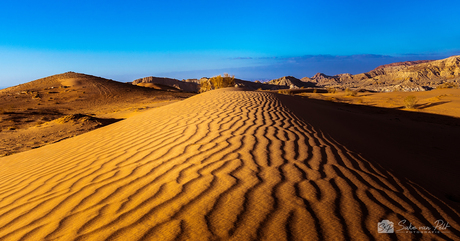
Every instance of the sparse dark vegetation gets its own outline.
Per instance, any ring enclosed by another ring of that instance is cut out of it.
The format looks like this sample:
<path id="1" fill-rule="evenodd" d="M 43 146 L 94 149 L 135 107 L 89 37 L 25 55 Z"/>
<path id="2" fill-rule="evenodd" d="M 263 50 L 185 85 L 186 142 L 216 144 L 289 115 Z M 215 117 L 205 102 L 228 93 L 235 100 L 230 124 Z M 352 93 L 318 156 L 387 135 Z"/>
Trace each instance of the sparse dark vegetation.
<path id="1" fill-rule="evenodd" d="M 201 93 L 212 90 L 222 88 L 229 87 L 233 87 L 235 84 L 234 80 L 234 76 L 230 76 L 229 74 L 225 73 L 224 76 L 219 75 L 206 80 L 202 80 L 200 84 L 200 88 L 199 92 Z"/>
<path id="2" fill-rule="evenodd" d="M 408 96 L 404 99 L 404 104 L 407 109 L 415 109 L 415 107 L 418 101 L 417 97 L 416 97 L 412 95 Z"/>
<path id="3" fill-rule="evenodd" d="M 201 93 L 212 90 L 213 89 L 211 84 L 209 80 L 201 80 L 199 92 Z"/>
<path id="4" fill-rule="evenodd" d="M 329 87 L 331 88 L 327 88 L 327 92 L 330 93 L 336 93 L 337 92 L 336 88 L 335 88 Z"/>
<path id="5" fill-rule="evenodd" d="M 349 89 L 351 88 L 346 88 L 345 91 L 345 96 L 351 96 L 353 97 L 357 95 L 358 91 L 354 90 Z"/>
<path id="6" fill-rule="evenodd" d="M 291 95 L 293 94 L 290 90 L 286 89 L 280 89 L 279 91 L 278 89 L 278 94 Z"/>

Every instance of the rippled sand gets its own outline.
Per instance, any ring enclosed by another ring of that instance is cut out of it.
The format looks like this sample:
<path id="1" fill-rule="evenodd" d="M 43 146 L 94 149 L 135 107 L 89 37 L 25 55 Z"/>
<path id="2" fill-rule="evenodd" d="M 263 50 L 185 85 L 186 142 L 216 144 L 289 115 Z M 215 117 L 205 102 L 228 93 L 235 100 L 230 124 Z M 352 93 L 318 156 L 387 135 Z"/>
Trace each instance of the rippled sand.
<path id="1" fill-rule="evenodd" d="M 0 240 L 216 240 L 344 240 L 432 239 L 459 239 L 459 212 L 418 186 L 399 179 L 389 171 L 363 158 L 304 122 L 279 101 L 275 94 L 249 91 L 219 90 L 195 96 L 183 101 L 149 111 L 100 129 L 38 149 L 0 158 Z M 427 225 L 440 218 L 450 223 L 449 233 L 416 235 L 412 234 L 377 234 L 377 223 L 384 219 L 396 220 L 407 219 L 415 226 Z"/>

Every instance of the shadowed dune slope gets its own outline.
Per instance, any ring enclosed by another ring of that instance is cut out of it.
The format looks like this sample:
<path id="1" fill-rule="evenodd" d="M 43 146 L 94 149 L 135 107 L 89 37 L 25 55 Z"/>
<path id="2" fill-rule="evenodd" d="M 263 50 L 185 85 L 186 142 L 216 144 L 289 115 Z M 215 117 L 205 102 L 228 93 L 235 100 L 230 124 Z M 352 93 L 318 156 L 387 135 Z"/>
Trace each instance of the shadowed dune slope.
<path id="1" fill-rule="evenodd" d="M 365 158 L 386 168 L 399 177 L 407 178 L 426 189 L 439 198 L 453 205 L 460 210 L 460 187 L 455 184 L 460 183 L 460 162 L 458 156 L 458 138 L 460 134 L 460 122 L 458 108 L 458 103 L 455 99 L 436 112 L 448 113 L 455 116 L 447 116 L 421 112 L 419 109 L 410 111 L 370 106 L 354 105 L 309 99 L 301 99 L 304 97 L 280 95 L 278 97 L 287 107 L 308 124 L 323 132 L 330 138 L 335 140 L 350 149 L 361 154 Z M 435 93 L 458 93 L 457 89 L 446 92 L 430 91 Z M 422 96 L 429 93 L 416 93 Z"/>
<path id="2" fill-rule="evenodd" d="M 459 212 L 418 186 L 398 178 L 389 171 L 363 158 L 304 122 L 283 105 L 275 94 L 227 89 L 208 92 L 161 108 L 151 110 L 128 119 L 58 143 L 0 159 L 0 240 L 218 240 L 344 240 L 355 239 L 359 240 L 422 239 L 456 239 L 460 237 Z M 407 219 L 415 226 L 429 225 L 440 218 L 449 223 L 448 234 L 377 234 L 377 223 L 383 219 L 396 220 Z"/>

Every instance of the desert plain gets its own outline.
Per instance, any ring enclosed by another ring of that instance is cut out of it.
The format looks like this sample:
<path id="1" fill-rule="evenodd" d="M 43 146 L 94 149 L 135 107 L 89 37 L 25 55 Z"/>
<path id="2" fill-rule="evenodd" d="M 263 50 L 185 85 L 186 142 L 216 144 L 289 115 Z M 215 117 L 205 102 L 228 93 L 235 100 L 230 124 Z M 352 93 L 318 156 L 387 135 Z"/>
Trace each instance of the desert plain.
<path id="1" fill-rule="evenodd" d="M 403 92 L 380 93 L 360 92 L 353 96 L 337 93 L 320 93 L 306 92 L 280 94 L 275 91 L 256 91 L 243 88 L 225 88 L 198 94 L 174 92 L 160 86 L 154 89 L 118 84 L 105 79 L 70 74 L 46 78 L 29 85 L 2 90 L 2 155 L 0 159 L 0 240 L 460 240 L 460 166 L 458 155 L 458 138 L 460 134 L 460 92 L 458 88 L 409 93 Z M 386 219 L 394 223 L 394 233 L 379 233 L 378 223 Z M 413 95 L 419 100 L 415 109 L 405 110 L 403 100 L 407 95 Z"/>

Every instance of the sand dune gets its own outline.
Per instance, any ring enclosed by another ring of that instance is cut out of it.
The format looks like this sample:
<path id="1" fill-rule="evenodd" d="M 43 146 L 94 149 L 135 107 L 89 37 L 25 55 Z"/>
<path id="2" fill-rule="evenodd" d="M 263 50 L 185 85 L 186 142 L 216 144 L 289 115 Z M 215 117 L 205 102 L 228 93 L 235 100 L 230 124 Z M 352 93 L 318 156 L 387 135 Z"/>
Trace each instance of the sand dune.
<path id="1" fill-rule="evenodd" d="M 437 198 L 421 187 L 397 177 L 387 170 L 331 139 L 298 117 L 283 104 L 275 94 L 259 92 L 228 90 L 213 91 L 195 96 L 183 101 L 152 110 L 88 133 L 34 150 L 0 158 L 0 240 L 218 240 L 348 240 L 432 239 L 460 239 L 460 213 L 447 203 Z M 437 234 L 377 234 L 377 223 L 383 219 L 396 220 L 407 219 L 415 226 L 427 226 L 440 219 L 449 223 L 448 232 Z"/>
<path id="2" fill-rule="evenodd" d="M 124 118 L 150 108 L 154 108 L 170 101 L 177 101 L 195 94 L 166 91 L 159 91 L 152 88 L 145 88 L 90 75 L 71 72 L 55 75 L 5 89 L 0 91 L 0 144 L 0 156 L 9 155 L 32 149 L 83 133 Z M 68 122 L 64 125 L 58 124 L 53 120 L 69 116 L 82 114 L 93 117 L 86 121 Z"/>

